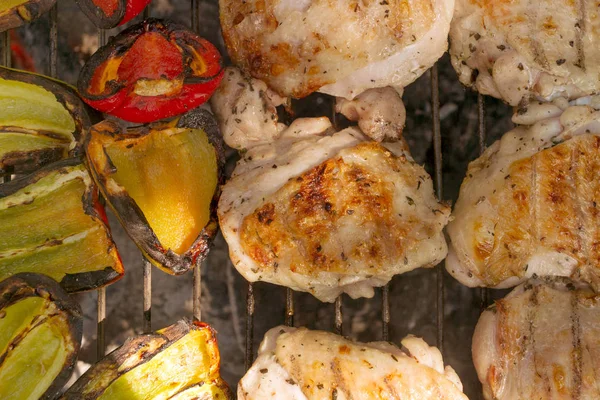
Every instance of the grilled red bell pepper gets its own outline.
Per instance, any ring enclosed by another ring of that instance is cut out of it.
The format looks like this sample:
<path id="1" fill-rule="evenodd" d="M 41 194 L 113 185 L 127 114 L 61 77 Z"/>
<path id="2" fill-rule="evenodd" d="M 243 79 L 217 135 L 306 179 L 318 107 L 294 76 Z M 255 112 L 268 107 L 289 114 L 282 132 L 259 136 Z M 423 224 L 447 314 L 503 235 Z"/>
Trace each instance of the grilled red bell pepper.
<path id="1" fill-rule="evenodd" d="M 169 22 L 154 19 L 150 19 L 125 30 L 96 52 L 84 66 L 78 79 L 78 88 L 81 96 L 86 103 L 98 110 L 131 122 L 145 123 L 182 114 L 206 102 L 218 86 L 223 76 L 223 67 L 220 53 L 211 43 L 185 28 Z"/>
<path id="2" fill-rule="evenodd" d="M 103 29 L 108 29 L 126 23 L 141 13 L 152 0 L 76 0 L 81 9 L 96 26 Z"/>

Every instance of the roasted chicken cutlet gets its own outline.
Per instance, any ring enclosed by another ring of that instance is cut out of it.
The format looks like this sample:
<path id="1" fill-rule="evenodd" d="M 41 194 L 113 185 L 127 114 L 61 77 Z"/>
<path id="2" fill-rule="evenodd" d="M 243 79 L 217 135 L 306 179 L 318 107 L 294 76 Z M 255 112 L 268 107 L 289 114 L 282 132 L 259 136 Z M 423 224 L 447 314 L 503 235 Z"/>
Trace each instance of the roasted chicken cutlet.
<path id="1" fill-rule="evenodd" d="M 332 301 L 344 291 L 352 297 L 372 297 L 373 287 L 385 285 L 394 275 L 420 267 L 433 267 L 445 257 L 447 249 L 442 230 L 448 221 L 449 207 L 436 200 L 431 179 L 423 168 L 414 162 L 402 141 L 380 143 L 369 139 L 357 126 L 335 131 L 326 117 L 296 119 L 289 127 L 277 121 L 274 96 L 263 83 L 232 69 L 226 71 L 222 85 L 213 97 L 212 103 L 225 140 L 230 146 L 245 150 L 230 179 L 224 186 L 218 208 L 221 229 L 228 244 L 233 265 L 249 281 L 265 281 L 308 292 L 323 301 Z"/>
<path id="2" fill-rule="evenodd" d="M 447 50 L 447 38 L 455 0 L 428 0 L 406 1 L 396 0 L 374 1 L 320 0 L 252 0 L 248 1 L 220 0 L 221 25 L 228 51 L 234 63 L 245 71 L 262 80 L 282 96 L 303 97 L 315 91 L 351 99 L 368 89 L 390 86 L 402 88 L 411 83 L 429 68 Z"/>
<path id="3" fill-rule="evenodd" d="M 548 101 L 561 96 L 571 99 L 597 93 L 600 88 L 600 49 L 597 42 L 600 25 L 598 2 L 589 0 L 573 1 L 500 0 L 493 1 L 471 0 L 456 0 L 456 6 L 450 32 L 450 52 L 453 65 L 461 82 L 468 86 L 474 86 L 479 92 L 499 98 L 514 106 L 532 99 Z"/>
<path id="4" fill-rule="evenodd" d="M 410 335 L 402 340 L 403 350 L 387 342 L 357 343 L 332 333 L 279 326 L 268 331 L 259 349 L 259 356 L 238 385 L 238 400 L 262 400 L 266 399 L 305 400 L 353 399 L 357 400 L 384 399 L 411 399 L 466 400 L 460 379 L 450 366 L 445 366 L 440 352 L 437 348 L 428 346 L 422 339 Z"/>
<path id="5" fill-rule="evenodd" d="M 518 111 L 513 119 L 520 126 L 507 133 L 484 152 L 482 156 L 470 164 L 453 211 L 453 220 L 447 228 L 451 244 L 446 266 L 451 275 L 467 286 L 512 287 L 533 276 L 558 275 L 591 283 L 596 289 L 600 288 L 600 113 L 600 103 L 598 97 L 588 97 L 569 103 L 564 99 L 558 99 L 551 103 L 536 103 Z"/>
<path id="6" fill-rule="evenodd" d="M 575 285 L 565 278 L 532 279 L 514 289 L 511 293 L 482 314 L 475 330 L 472 347 L 473 359 L 479 378 L 483 385 L 485 399 L 496 400 L 531 400 L 570 399 L 591 400 L 600 398 L 600 388 L 596 385 L 600 377 L 600 317 L 599 296 L 585 285 Z"/>

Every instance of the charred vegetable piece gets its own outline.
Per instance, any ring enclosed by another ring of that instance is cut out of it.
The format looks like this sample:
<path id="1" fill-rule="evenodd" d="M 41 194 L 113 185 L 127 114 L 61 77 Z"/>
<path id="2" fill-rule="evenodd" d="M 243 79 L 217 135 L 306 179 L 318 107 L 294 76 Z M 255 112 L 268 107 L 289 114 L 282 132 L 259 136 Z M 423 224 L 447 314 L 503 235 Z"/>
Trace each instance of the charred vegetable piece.
<path id="1" fill-rule="evenodd" d="M 17 173 L 30 172 L 45 164 L 78 154 L 77 140 L 90 126 L 90 120 L 85 105 L 74 91 L 66 85 L 42 76 L 0 67 L 0 173 L 12 166 Z"/>
<path id="2" fill-rule="evenodd" d="M 110 400 L 155 399 L 191 400 L 196 399 L 234 399 L 226 384 L 219 375 L 220 358 L 214 330 L 208 324 L 183 320 L 152 334 L 146 334 L 131 338 L 125 344 L 108 355 L 88 370 L 63 396 L 62 400 L 81 400 L 104 399 Z"/>
<path id="3" fill-rule="evenodd" d="M 78 82 L 78 89 L 84 101 L 98 110 L 132 122 L 145 123 L 182 114 L 200 105 L 208 100 L 219 84 L 223 75 L 221 57 L 217 49 L 209 42 L 184 27 L 165 21 L 150 19 L 125 30 L 115 37 L 105 46 L 100 48 L 83 67 Z"/>
<path id="4" fill-rule="evenodd" d="M 56 282 L 43 274 L 22 273 L 0 282 L 0 398 L 4 400 L 54 399 L 71 375 L 80 348 L 83 321 L 80 308 Z"/>
<path id="5" fill-rule="evenodd" d="M 181 274 L 192 268 L 207 255 L 209 246 L 217 231 L 216 206 L 218 198 L 223 149 L 216 123 L 209 111 L 197 109 L 176 120 L 126 130 L 113 122 L 105 121 L 92 127 L 85 145 L 89 168 L 98 185 L 130 236 L 153 264 L 171 274 Z"/>
<path id="6" fill-rule="evenodd" d="M 143 11 L 146 6 L 152 1 L 150 0 L 76 0 L 81 9 L 98 28 L 107 29 L 121 25 L 129 21 Z"/>
<path id="7" fill-rule="evenodd" d="M 39 17 L 50 9 L 57 0 L 2 0 L 0 3 L 0 32 L 2 32 L 17 27 L 30 22 Z"/>
<path id="8" fill-rule="evenodd" d="M 21 272 L 35 272 L 47 275 L 59 282 L 69 292 L 73 292 L 98 288 L 119 279 L 123 274 L 122 264 L 107 226 L 104 211 L 98 200 L 98 190 L 82 163 L 76 159 L 68 159 L 50 165 L 31 175 L 0 185 L 0 280 Z"/>

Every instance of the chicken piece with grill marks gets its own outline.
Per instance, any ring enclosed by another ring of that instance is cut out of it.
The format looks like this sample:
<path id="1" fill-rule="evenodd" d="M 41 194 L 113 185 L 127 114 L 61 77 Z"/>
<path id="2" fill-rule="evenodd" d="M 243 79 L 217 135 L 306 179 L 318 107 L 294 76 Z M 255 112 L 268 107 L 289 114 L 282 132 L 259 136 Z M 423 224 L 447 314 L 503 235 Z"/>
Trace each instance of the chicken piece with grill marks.
<path id="1" fill-rule="evenodd" d="M 227 243 L 234 266 L 249 281 L 265 281 L 308 292 L 323 301 L 332 301 L 344 291 L 354 298 L 373 296 L 373 287 L 385 285 L 394 275 L 420 267 L 433 267 L 445 257 L 447 249 L 442 230 L 448 221 L 449 207 L 436 200 L 431 179 L 422 167 L 413 162 L 403 141 L 380 143 L 370 140 L 357 126 L 335 131 L 326 117 L 296 119 L 289 127 L 279 123 L 270 96 L 257 89 L 260 83 L 233 70 L 226 71 L 222 86 L 212 98 L 211 102 L 225 140 L 230 145 L 245 150 L 230 179 L 223 188 L 218 207 L 220 226 Z M 269 132 L 268 138 L 256 134 L 257 128 Z"/>
<path id="2" fill-rule="evenodd" d="M 566 99 L 558 99 L 550 103 L 533 103 L 515 114 L 513 122 L 522 125 L 507 133 L 484 152 L 482 156 L 470 164 L 453 211 L 453 221 L 446 227 L 451 243 L 446 266 L 450 274 L 467 286 L 483 286 L 501 288 L 514 286 L 533 276 L 564 276 L 589 283 L 600 290 L 600 110 L 600 98 L 588 97 L 568 103 Z"/>
<path id="3" fill-rule="evenodd" d="M 576 1 L 502 0 L 493 1 L 471 0 L 457 0 L 450 32 L 450 51 L 452 63 L 462 83 L 468 86 L 474 86 L 479 92 L 499 98 L 514 106 L 531 98 L 546 101 L 559 97 L 575 98 L 598 93 L 600 86 L 600 48 L 597 44 L 600 26 L 600 11 L 597 1 L 587 0 Z"/>
<path id="4" fill-rule="evenodd" d="M 280 326 L 269 330 L 259 348 L 259 356 L 238 385 L 238 400 L 278 399 L 285 400 L 407 399 L 468 400 L 462 391 L 462 382 L 450 366 L 444 367 L 442 356 L 437 348 L 428 346 L 420 337 L 408 336 L 402 340 L 403 350 L 387 342 L 358 343 L 328 332 Z"/>
<path id="5" fill-rule="evenodd" d="M 490 400 L 551 400 L 566 399 L 595 400 L 600 398 L 600 388 L 597 384 L 600 380 L 600 296 L 586 285 L 575 285 L 564 278 L 533 279 L 514 289 L 510 294 L 482 313 L 473 335 L 472 350 L 474 364 L 479 378 L 483 385 L 484 397 Z"/>
<path id="6" fill-rule="evenodd" d="M 255 77 L 261 79 L 282 96 L 304 97 L 315 91 L 351 99 L 368 89 L 390 86 L 403 88 L 415 80 L 441 57 L 447 48 L 447 38 L 455 0 L 366 0 L 358 1 L 336 0 L 220 0 L 220 16 L 224 39 L 231 57 L 235 64 Z"/>

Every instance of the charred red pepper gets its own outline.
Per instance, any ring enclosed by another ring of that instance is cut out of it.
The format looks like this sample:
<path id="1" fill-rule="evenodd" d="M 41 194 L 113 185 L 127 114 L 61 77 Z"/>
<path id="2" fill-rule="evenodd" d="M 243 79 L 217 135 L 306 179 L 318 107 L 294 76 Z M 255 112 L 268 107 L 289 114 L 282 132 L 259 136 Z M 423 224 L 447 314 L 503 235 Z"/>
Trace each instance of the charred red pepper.
<path id="1" fill-rule="evenodd" d="M 223 76 L 223 67 L 220 53 L 211 43 L 180 25 L 155 19 L 150 19 L 125 30 L 96 52 L 83 68 L 78 81 L 79 92 L 85 102 L 98 110 L 131 122 L 145 123 L 182 114 L 206 102 L 218 86 Z"/>
<path id="2" fill-rule="evenodd" d="M 97 27 L 104 29 L 112 28 L 125 23 L 129 21 L 141 13 L 152 0 L 76 0 L 80 8 Z"/>

